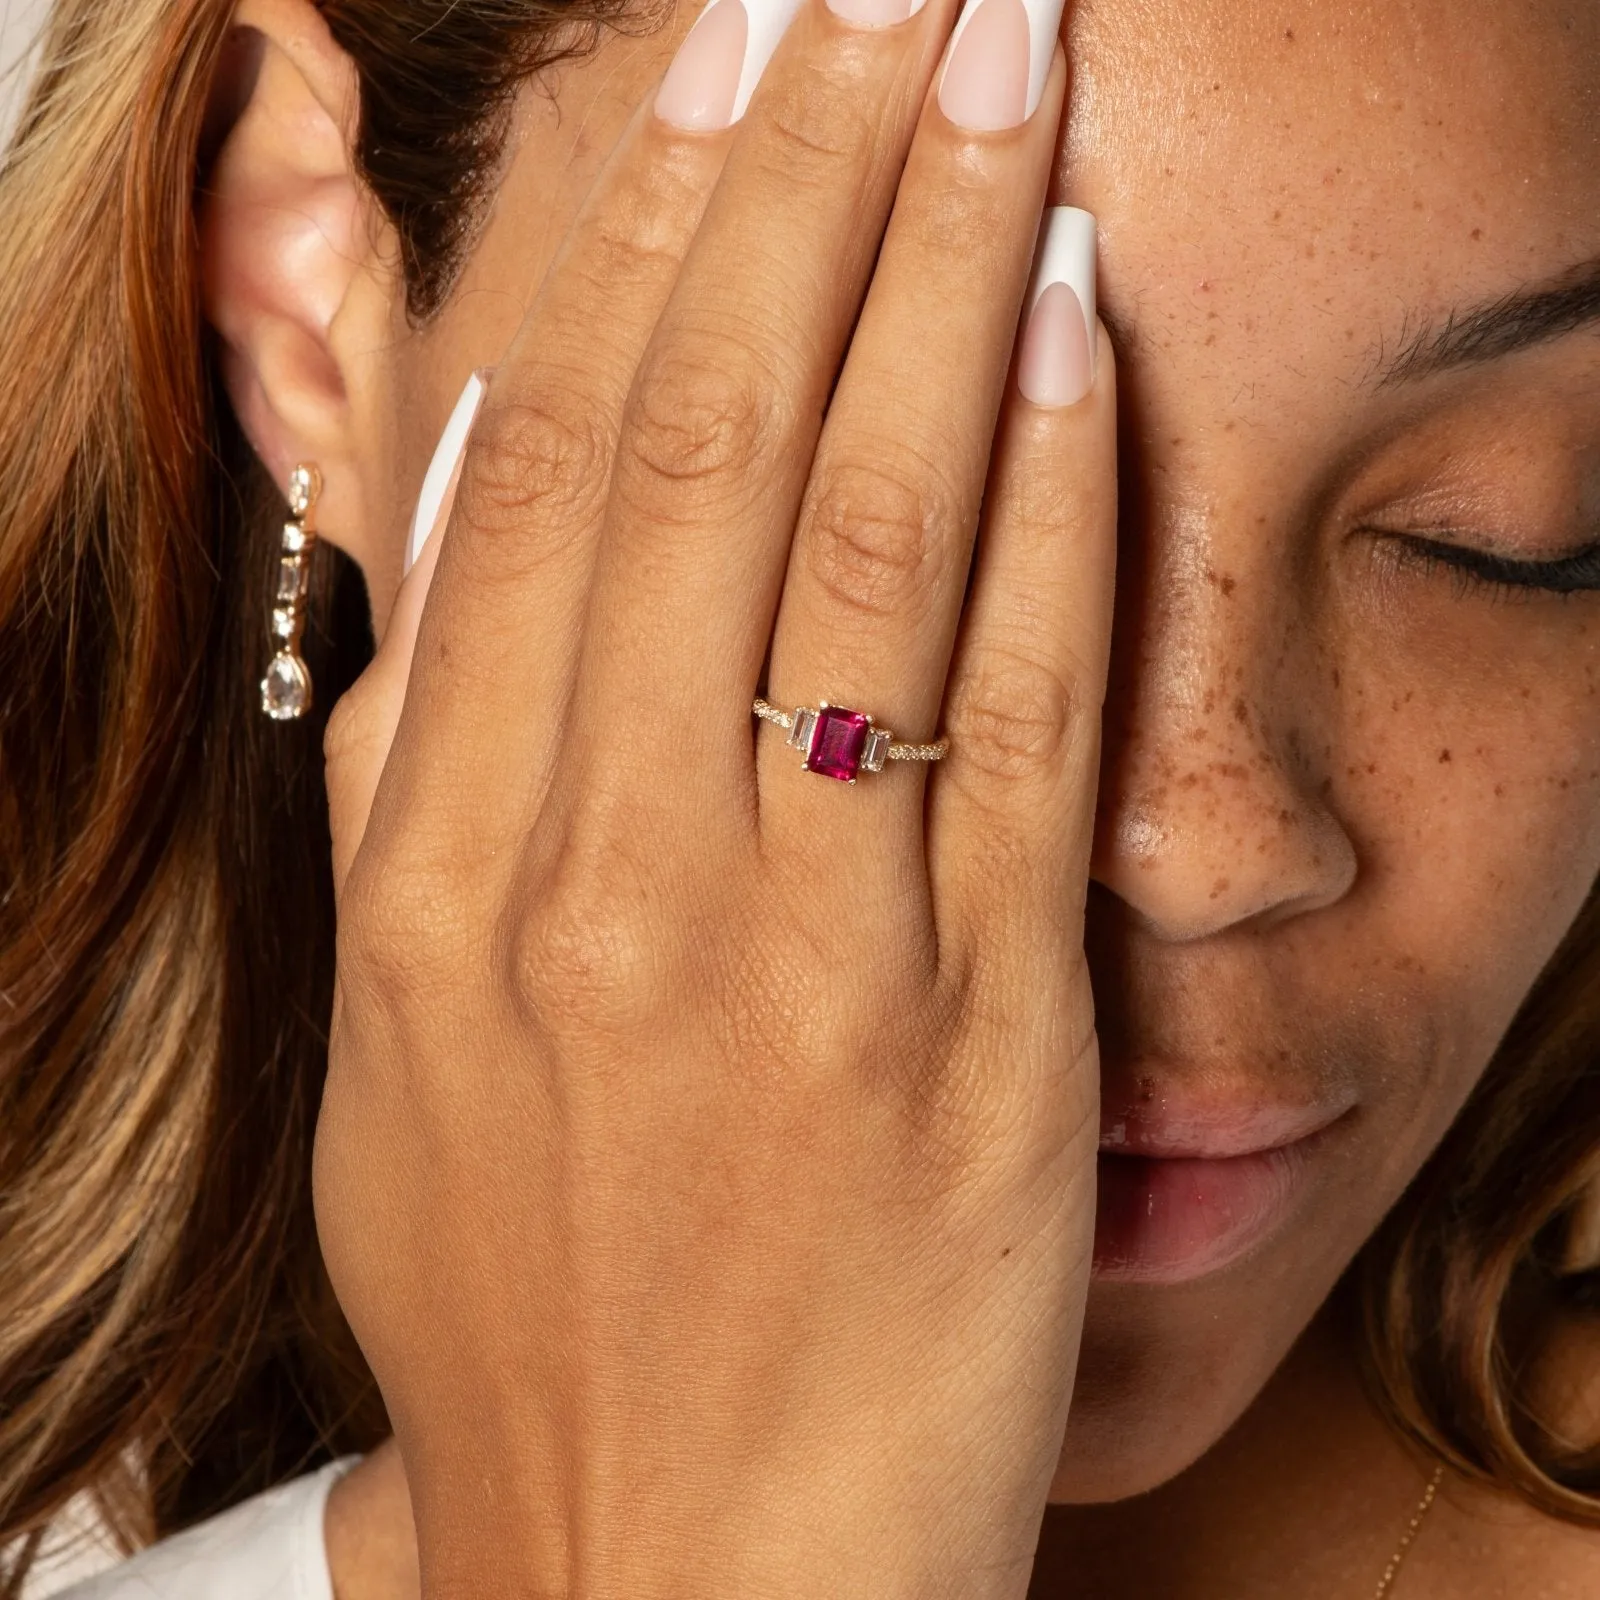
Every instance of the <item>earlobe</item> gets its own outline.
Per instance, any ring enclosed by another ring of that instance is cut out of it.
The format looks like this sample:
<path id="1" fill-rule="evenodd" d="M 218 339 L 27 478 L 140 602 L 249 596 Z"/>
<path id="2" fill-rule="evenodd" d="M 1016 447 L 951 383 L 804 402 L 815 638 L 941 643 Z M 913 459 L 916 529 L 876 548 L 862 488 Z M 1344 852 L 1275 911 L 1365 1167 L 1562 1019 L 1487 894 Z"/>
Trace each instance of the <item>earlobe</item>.
<path id="1" fill-rule="evenodd" d="M 281 483 L 298 460 L 317 460 L 328 484 L 323 522 L 333 540 L 364 525 L 358 464 L 363 426 L 353 396 L 362 387 L 350 365 L 352 351 L 369 352 L 383 344 L 380 324 L 386 321 L 386 296 L 369 292 L 382 275 L 377 258 L 382 232 L 356 176 L 351 155 L 357 107 L 356 73 L 311 0 L 241 0 L 213 94 L 212 137 L 215 153 L 201 191 L 199 220 L 205 314 L 220 338 L 223 379 L 245 434 L 273 477 Z"/>

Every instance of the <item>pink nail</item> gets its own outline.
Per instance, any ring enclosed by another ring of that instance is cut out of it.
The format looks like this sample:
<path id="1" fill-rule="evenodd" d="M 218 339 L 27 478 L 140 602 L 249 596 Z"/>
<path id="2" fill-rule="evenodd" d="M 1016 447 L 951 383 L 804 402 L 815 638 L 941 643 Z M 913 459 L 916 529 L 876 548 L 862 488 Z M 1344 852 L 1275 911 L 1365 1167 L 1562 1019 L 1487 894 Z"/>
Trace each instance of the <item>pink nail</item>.
<path id="1" fill-rule="evenodd" d="M 1064 0 L 968 0 L 954 30 L 937 97 L 942 111 L 953 123 L 972 131 L 997 131 L 1018 126 L 1034 113 L 1040 102 L 1054 55 Z"/>
<path id="2" fill-rule="evenodd" d="M 1044 289 L 1031 312 L 1019 355 L 1017 374 L 1019 391 L 1029 400 L 1040 406 L 1060 407 L 1074 404 L 1088 392 L 1091 380 L 1086 318 L 1077 295 L 1068 284 L 1057 282 Z"/>
<path id="3" fill-rule="evenodd" d="M 1059 407 L 1074 405 L 1094 386 L 1097 318 L 1097 229 L 1094 215 L 1080 208 L 1057 206 L 1044 211 L 1031 280 L 1023 303 L 1028 309 L 1017 365 L 1017 386 L 1025 398 L 1040 406 Z"/>
<path id="4" fill-rule="evenodd" d="M 871 27 L 891 26 L 905 20 L 920 10 L 923 0 L 827 0 L 828 7 L 833 13 L 847 21 Z"/>
<path id="5" fill-rule="evenodd" d="M 733 120 L 745 59 L 749 28 L 748 15 L 742 0 L 714 0 L 686 36 L 660 85 L 654 110 L 664 121 L 688 130 L 709 131 L 726 128 Z"/>

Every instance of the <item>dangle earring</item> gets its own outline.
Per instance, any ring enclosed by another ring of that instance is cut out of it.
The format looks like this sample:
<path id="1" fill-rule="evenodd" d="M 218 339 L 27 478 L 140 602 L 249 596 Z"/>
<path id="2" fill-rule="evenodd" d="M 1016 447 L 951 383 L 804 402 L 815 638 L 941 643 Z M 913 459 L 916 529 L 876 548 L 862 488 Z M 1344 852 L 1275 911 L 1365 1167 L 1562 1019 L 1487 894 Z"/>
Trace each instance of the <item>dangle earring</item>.
<path id="1" fill-rule="evenodd" d="M 290 475 L 288 489 L 289 518 L 283 526 L 269 633 L 277 648 L 260 683 L 261 709 L 271 719 L 282 721 L 298 719 L 312 706 L 312 685 L 308 667 L 298 651 L 304 625 L 311 555 L 315 545 L 314 511 L 322 486 L 320 471 L 312 464 L 299 464 Z"/>

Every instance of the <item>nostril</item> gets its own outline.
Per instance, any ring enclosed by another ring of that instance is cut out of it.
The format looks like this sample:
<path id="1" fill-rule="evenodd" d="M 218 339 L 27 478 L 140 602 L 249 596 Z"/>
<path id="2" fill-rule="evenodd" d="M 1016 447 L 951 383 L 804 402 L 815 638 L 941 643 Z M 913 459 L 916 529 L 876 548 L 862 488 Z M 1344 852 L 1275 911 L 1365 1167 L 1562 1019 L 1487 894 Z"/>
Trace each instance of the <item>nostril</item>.
<path id="1" fill-rule="evenodd" d="M 1287 773 L 1269 762 L 1230 766 L 1226 779 L 1169 782 L 1108 802 L 1104 799 L 1091 871 L 1095 882 L 1118 899 L 1152 936 L 1172 942 L 1194 941 L 1238 927 L 1302 915 L 1342 899 L 1355 881 L 1358 860 L 1350 837 L 1322 800 L 1294 792 Z"/>

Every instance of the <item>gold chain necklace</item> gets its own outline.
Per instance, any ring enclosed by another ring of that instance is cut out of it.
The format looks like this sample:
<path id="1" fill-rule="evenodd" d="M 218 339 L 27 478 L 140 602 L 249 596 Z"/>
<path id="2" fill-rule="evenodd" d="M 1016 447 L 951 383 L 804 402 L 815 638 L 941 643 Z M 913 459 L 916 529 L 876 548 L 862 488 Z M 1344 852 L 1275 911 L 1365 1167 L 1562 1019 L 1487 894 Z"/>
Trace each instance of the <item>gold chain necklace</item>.
<path id="1" fill-rule="evenodd" d="M 1388 1600 L 1395 1580 L 1406 1556 L 1427 1514 L 1434 1502 L 1443 1479 L 1444 1467 L 1441 1462 L 1435 1469 L 1423 1493 L 1414 1510 L 1408 1525 L 1377 1586 L 1373 1600 Z"/>

